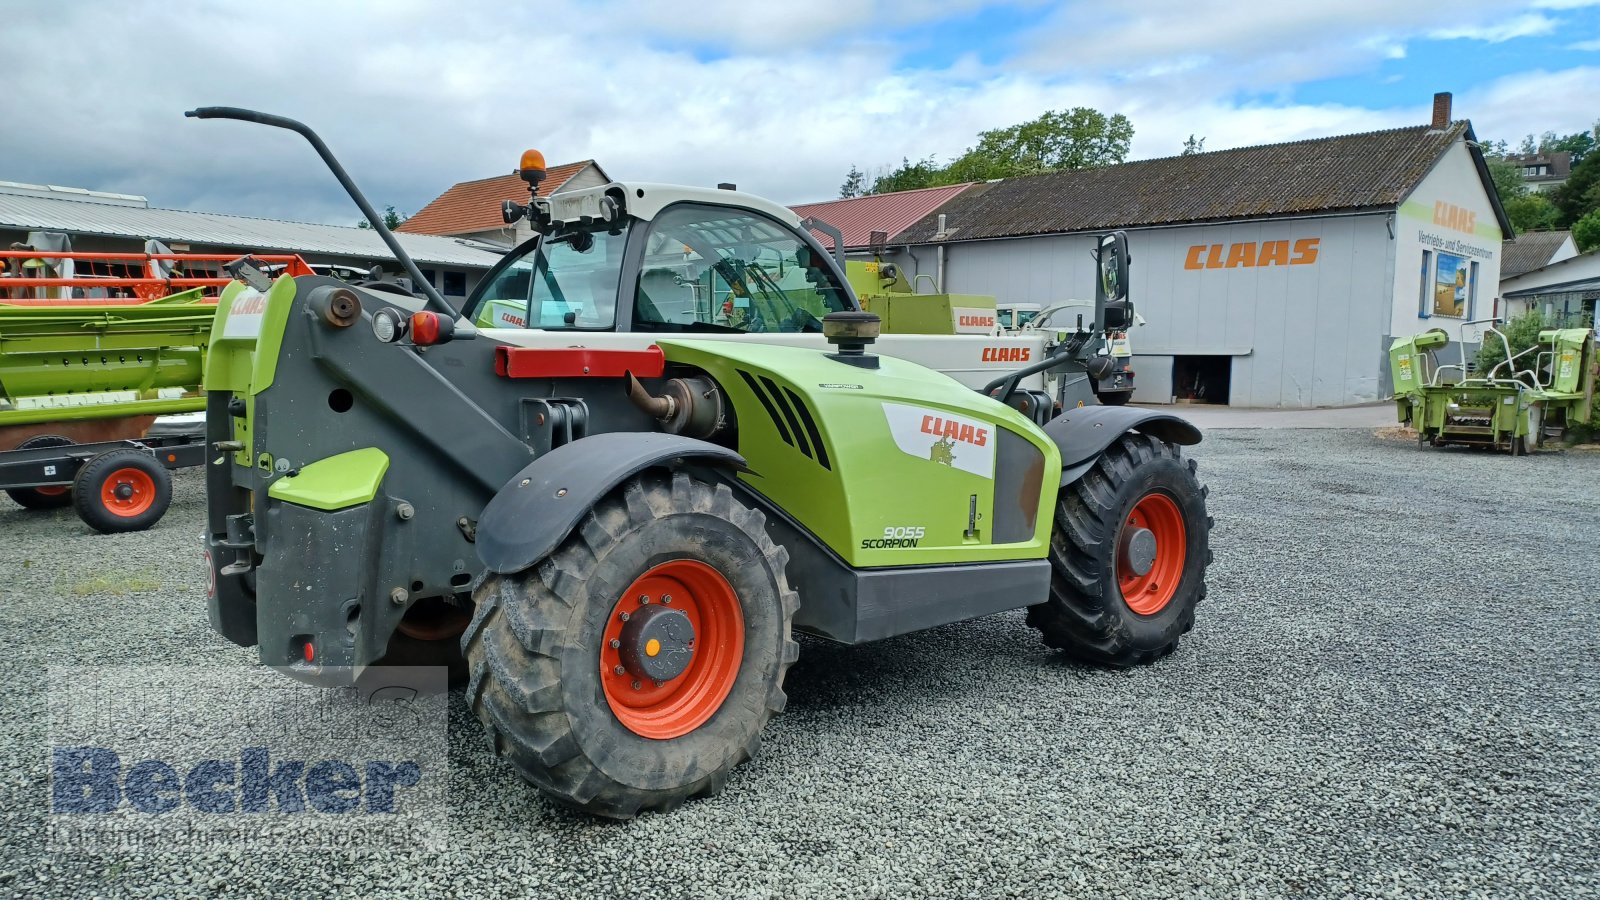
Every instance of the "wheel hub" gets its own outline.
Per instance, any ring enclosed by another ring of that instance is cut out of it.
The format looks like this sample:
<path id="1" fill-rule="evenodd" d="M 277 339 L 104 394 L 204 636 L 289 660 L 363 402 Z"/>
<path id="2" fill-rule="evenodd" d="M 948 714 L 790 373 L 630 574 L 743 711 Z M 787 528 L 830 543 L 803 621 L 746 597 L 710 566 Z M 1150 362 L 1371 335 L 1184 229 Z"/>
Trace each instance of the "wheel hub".
<path id="1" fill-rule="evenodd" d="M 1153 567 L 1157 553 L 1157 541 L 1155 535 L 1151 530 L 1141 527 L 1129 527 L 1124 529 L 1120 549 L 1121 561 L 1124 568 L 1130 575 L 1143 576 L 1149 573 Z"/>
<path id="2" fill-rule="evenodd" d="M 134 492 L 133 486 L 126 482 L 120 482 L 115 485 L 114 492 L 115 496 L 120 500 L 128 500 L 133 496 Z"/>
<path id="3" fill-rule="evenodd" d="M 640 608 L 623 627 L 620 637 L 619 657 L 624 668 L 636 678 L 659 682 L 670 681 L 683 673 L 692 661 L 695 632 L 688 616 L 680 610 L 662 605 L 651 604 Z"/>

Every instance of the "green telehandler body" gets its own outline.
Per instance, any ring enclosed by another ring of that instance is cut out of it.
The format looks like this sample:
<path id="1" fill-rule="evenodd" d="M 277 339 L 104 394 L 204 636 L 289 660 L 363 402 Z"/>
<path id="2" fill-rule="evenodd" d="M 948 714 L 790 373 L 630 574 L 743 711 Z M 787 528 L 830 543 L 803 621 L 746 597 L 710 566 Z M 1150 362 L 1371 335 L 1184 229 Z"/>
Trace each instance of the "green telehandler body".
<path id="1" fill-rule="evenodd" d="M 1051 404 L 1020 386 L 1029 373 L 1094 366 L 1088 335 L 977 390 L 915 363 L 875 353 L 879 317 L 860 309 L 840 267 L 784 207 L 738 192 L 619 182 L 505 206 L 506 221 L 529 220 L 543 240 L 491 272 L 474 308 L 460 315 L 429 289 L 424 301 L 313 276 L 272 280 L 247 272 L 221 298 L 206 360 L 209 605 L 212 627 L 291 677 L 322 686 L 354 683 L 369 667 L 398 664 L 454 665 L 496 751 L 550 797 L 597 815 L 623 818 L 716 793 L 757 749 L 765 722 L 784 707 L 783 675 L 798 655 L 795 630 L 852 645 L 1022 607 L 1047 644 L 1098 664 L 1129 667 L 1166 656 L 1192 626 L 1210 557 L 1205 492 L 1179 447 L 1201 440 L 1194 426 L 1160 411 L 1076 405 L 1050 419 Z M 1126 237 L 1104 238 L 1094 332 L 1130 322 Z M 321 141 L 304 124 L 247 110 L 208 107 L 190 114 L 284 127 L 307 137 L 404 265 L 415 268 Z M 527 154 L 518 170 L 533 188 L 544 175 L 542 159 Z M 505 327 L 481 327 L 481 311 L 496 302 Z M 832 351 L 782 344 L 825 335 Z M 777 343 L 739 339 L 761 329 Z"/>

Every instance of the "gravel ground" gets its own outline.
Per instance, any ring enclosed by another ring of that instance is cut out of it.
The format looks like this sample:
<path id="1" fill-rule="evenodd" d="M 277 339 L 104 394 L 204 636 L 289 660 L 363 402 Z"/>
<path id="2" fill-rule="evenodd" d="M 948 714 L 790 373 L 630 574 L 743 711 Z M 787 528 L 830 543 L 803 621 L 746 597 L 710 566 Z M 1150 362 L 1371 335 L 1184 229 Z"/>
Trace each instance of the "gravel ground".
<path id="1" fill-rule="evenodd" d="M 1078 667 L 1047 651 L 1015 612 L 851 650 L 808 640 L 789 679 L 790 708 L 767 729 L 764 751 L 718 798 L 624 824 L 593 822 L 550 806 L 493 757 L 458 693 L 451 702 L 449 849 L 438 852 L 100 856 L 46 851 L 45 666 L 180 663 L 249 666 L 254 657 L 208 631 L 196 542 L 204 511 L 201 480 L 185 472 L 171 512 L 151 533 L 95 537 L 68 513 L 32 515 L 0 498 L 0 678 L 10 684 L 0 748 L 0 896 L 193 896 L 198 895 L 803 897 L 1600 896 L 1600 727 L 1596 534 L 1600 536 L 1600 454 L 1569 452 L 1521 460 L 1463 451 L 1421 451 L 1359 431 L 1214 431 L 1197 450 L 1217 524 L 1209 598 L 1178 653 L 1152 667 L 1121 674 Z"/>

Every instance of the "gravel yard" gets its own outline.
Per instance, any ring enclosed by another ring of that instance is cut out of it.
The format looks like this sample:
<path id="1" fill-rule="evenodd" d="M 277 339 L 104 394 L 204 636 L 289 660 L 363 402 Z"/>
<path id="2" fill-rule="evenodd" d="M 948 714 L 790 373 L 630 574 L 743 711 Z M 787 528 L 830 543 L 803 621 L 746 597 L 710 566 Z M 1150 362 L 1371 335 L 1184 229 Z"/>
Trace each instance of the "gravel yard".
<path id="1" fill-rule="evenodd" d="M 0 750 L 0 895 L 81 897 L 202 895 L 799 897 L 1600 896 L 1600 454 L 1572 452 L 1523 459 L 1453 450 L 1425 451 L 1358 431 L 1213 431 L 1196 451 L 1216 522 L 1209 598 L 1177 654 L 1153 666 L 1124 674 L 1081 668 L 1049 652 L 1015 612 L 854 649 L 807 641 L 788 681 L 789 709 L 767 729 L 764 751 L 716 798 L 625 824 L 591 821 L 552 807 L 495 758 L 458 694 L 451 705 L 450 847 L 442 852 L 113 856 L 53 854 L 46 850 L 45 667 L 52 665 L 253 665 L 255 652 L 231 646 L 208 629 L 197 537 L 204 515 L 199 474 L 182 472 L 172 510 L 153 532 L 94 536 L 69 512 L 30 514 L 0 497 L 0 677 L 9 685 Z"/>

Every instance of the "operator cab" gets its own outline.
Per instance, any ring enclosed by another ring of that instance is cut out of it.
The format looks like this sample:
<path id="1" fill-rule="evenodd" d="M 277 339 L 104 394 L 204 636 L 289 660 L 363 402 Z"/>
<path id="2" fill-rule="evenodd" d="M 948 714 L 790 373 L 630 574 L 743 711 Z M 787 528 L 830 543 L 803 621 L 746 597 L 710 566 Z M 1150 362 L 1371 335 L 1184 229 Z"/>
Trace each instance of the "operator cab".
<path id="1" fill-rule="evenodd" d="M 516 248 L 491 270 L 464 306 L 464 317 L 482 329 L 535 329 L 551 331 L 620 331 L 679 334 L 712 333 L 819 333 L 827 313 L 858 309 L 839 272 L 814 238 L 794 225 L 755 207 L 772 204 L 728 192 L 612 184 L 571 194 L 597 195 L 620 206 L 620 198 L 648 198 L 652 201 L 602 220 L 589 215 L 547 223 L 546 231 Z M 555 204 L 586 209 L 585 198 L 556 195 Z"/>

